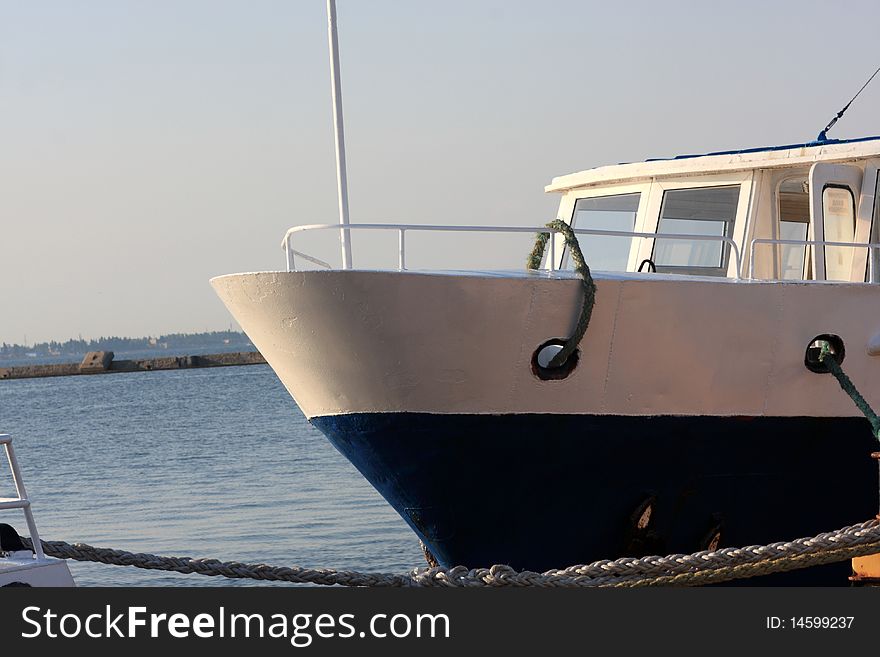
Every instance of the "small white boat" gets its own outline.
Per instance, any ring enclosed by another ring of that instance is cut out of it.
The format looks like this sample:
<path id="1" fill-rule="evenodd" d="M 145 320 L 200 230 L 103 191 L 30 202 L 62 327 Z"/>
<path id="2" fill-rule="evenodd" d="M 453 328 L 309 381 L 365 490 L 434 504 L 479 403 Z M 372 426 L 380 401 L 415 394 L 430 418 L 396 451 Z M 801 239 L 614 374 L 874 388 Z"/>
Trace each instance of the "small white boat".
<path id="1" fill-rule="evenodd" d="M 33 549 L 27 548 L 11 525 L 0 523 L 0 587 L 70 587 L 75 585 L 66 561 L 45 556 L 34 519 L 29 498 L 28 498 L 10 436 L 6 434 L 0 434 L 0 444 L 4 447 L 17 494 L 15 498 L 0 498 L 0 510 L 23 510 Z"/>

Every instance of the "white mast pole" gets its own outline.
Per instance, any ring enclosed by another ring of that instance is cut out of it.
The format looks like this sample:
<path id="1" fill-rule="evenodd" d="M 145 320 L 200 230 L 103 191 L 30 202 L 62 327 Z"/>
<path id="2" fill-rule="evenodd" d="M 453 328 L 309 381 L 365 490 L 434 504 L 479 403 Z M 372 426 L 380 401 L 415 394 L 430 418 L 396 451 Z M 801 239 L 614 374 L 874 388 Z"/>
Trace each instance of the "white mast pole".
<path id="1" fill-rule="evenodd" d="M 341 226 L 349 226 L 349 210 L 344 136 L 341 81 L 339 66 L 339 52 L 337 30 L 336 0 L 327 0 L 329 44 L 331 69 L 333 109 L 336 153 L 339 213 L 339 221 Z M 350 231 L 343 228 L 340 232 L 342 255 L 342 266 L 344 270 L 351 269 L 352 263 L 350 236 Z"/>

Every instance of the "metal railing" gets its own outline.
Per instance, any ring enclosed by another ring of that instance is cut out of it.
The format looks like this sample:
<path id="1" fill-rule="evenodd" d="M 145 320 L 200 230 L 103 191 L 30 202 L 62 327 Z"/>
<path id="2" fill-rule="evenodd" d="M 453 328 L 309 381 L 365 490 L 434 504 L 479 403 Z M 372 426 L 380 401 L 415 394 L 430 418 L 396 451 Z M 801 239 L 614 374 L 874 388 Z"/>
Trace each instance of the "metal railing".
<path id="1" fill-rule="evenodd" d="M 749 251 L 749 279 L 754 279 L 755 253 L 755 247 L 760 244 L 777 245 L 787 245 L 808 247 L 809 246 L 863 248 L 868 249 L 868 278 L 869 282 L 874 282 L 874 258 L 870 256 L 874 249 L 880 249 L 880 243 L 835 242 L 831 241 L 801 240 L 761 238 L 751 239 Z M 766 280 L 778 280 L 776 279 L 763 279 Z"/>
<path id="2" fill-rule="evenodd" d="M 30 535 L 35 556 L 37 561 L 44 561 L 45 557 L 31 508 L 31 504 L 26 492 L 21 472 L 15 454 L 12 443 L 12 438 L 7 434 L 0 434 L 0 444 L 4 447 L 17 495 L 13 498 L 0 498 L 0 510 L 19 509 L 23 511 Z"/>
<path id="3" fill-rule="evenodd" d="M 302 232 L 322 230 L 337 230 L 342 232 L 354 230 L 383 230 L 398 231 L 398 271 L 406 271 L 406 232 L 471 232 L 494 233 L 559 233 L 559 231 L 545 226 L 534 227 L 520 226 L 388 224 L 375 224 L 361 223 L 340 227 L 340 224 L 313 224 L 293 227 L 286 232 L 282 242 L 282 247 L 285 251 L 288 271 L 296 271 L 295 257 L 300 257 L 319 266 L 332 268 L 328 263 L 294 249 L 292 244 L 293 236 Z M 720 242 L 729 246 L 734 256 L 735 270 L 735 277 L 740 280 L 742 272 L 742 263 L 740 249 L 731 237 L 687 234 L 667 234 L 627 231 L 612 231 L 595 229 L 575 228 L 574 233 L 578 235 L 586 235 L 651 239 Z M 550 239 L 548 245 L 547 270 L 556 271 L 556 240 Z"/>

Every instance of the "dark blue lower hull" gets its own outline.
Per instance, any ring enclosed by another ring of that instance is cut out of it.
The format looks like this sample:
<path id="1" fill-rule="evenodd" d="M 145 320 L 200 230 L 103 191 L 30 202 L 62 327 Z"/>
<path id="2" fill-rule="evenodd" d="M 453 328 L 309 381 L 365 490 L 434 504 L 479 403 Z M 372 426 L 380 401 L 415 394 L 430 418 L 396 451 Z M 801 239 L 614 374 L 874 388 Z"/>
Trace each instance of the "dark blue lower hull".
<path id="1" fill-rule="evenodd" d="M 642 417 L 538 414 L 506 415 L 459 415 L 404 413 L 376 413 L 317 417 L 312 420 L 411 526 L 443 565 L 485 566 L 497 563 L 538 571 L 628 555 L 686 553 L 702 549 L 717 534 L 721 546 L 760 544 L 816 534 L 866 520 L 878 512 L 878 464 L 868 456 L 876 447 L 869 425 L 863 418 Z M 845 584 L 850 565 L 843 563 L 779 577 L 771 583 Z M 635 520 L 646 501 L 652 505 L 650 525 L 640 530 Z"/>

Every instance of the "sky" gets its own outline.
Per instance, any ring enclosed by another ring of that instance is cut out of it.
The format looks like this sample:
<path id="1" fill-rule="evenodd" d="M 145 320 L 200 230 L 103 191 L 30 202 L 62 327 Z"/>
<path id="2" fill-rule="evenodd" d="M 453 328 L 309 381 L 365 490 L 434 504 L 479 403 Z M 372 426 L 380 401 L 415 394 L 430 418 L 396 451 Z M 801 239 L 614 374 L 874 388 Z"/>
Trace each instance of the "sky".
<path id="1" fill-rule="evenodd" d="M 210 277 L 226 273 L 283 269 L 282 236 L 294 224 L 337 222 L 335 176 L 325 4 L 324 0 L 0 0 L 0 343 L 228 329 L 233 321 L 208 284 Z M 880 3 L 872 1 L 600 2 L 564 0 L 337 0 L 352 222 L 539 225 L 554 218 L 557 198 L 542 191 L 552 177 L 604 164 L 685 153 L 810 141 L 879 64 Z M 530 246 L 528 239 L 423 235 L 412 238 L 407 254 L 411 267 L 521 267 Z M 880 134 L 880 78 L 868 88 L 829 136 L 840 138 Z M 355 267 L 396 267 L 396 235 L 354 237 Z M 297 247 L 338 265 L 339 249 L 331 235 L 307 235 Z"/>

